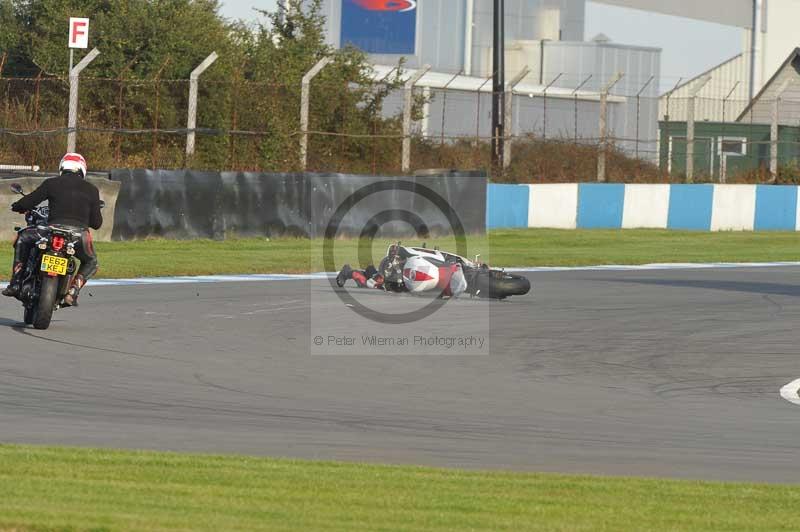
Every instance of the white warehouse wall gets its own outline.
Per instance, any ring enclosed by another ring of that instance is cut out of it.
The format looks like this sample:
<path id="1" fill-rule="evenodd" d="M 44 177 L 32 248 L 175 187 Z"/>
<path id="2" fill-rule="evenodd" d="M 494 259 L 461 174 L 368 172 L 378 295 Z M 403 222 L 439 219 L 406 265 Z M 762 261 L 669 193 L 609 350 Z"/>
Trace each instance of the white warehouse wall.
<path id="1" fill-rule="evenodd" d="M 790 54 L 796 47 L 800 47 L 800 32 L 798 32 L 798 21 L 800 21 L 800 0 L 769 0 L 767 4 L 766 31 L 763 46 L 763 78 L 762 83 L 766 83 L 774 75 Z"/>
<path id="2" fill-rule="evenodd" d="M 466 75 L 487 76 L 491 69 L 491 58 L 493 19 L 491 0 L 425 0 L 417 2 L 417 55 L 407 57 L 407 65 L 412 68 L 429 63 L 436 71 L 457 73 L 464 68 L 464 52 L 467 45 L 467 7 L 473 5 L 472 68 Z M 507 42 L 518 40 L 538 40 L 544 38 L 556 40 L 582 41 L 584 37 L 585 0 L 506 0 L 505 30 Z M 335 47 L 340 47 L 341 8 L 343 0 L 323 0 L 322 11 L 326 18 L 326 33 L 328 43 Z M 371 60 L 377 64 L 395 64 L 401 56 L 372 55 Z"/>

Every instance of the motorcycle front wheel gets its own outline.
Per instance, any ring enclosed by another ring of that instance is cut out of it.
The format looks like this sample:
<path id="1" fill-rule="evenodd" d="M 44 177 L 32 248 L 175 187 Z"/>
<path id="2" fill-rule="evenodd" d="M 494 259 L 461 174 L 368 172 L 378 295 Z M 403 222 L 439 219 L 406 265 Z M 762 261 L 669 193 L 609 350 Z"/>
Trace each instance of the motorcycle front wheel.
<path id="1" fill-rule="evenodd" d="M 59 284 L 59 279 L 55 277 L 46 276 L 42 278 L 39 298 L 33 311 L 33 325 L 35 329 L 45 330 L 49 328 L 55 305 L 55 302 Z"/>
<path id="2" fill-rule="evenodd" d="M 478 272 L 470 288 L 470 292 L 482 298 L 503 299 L 512 296 L 526 295 L 530 290 L 531 285 L 529 280 L 523 276 L 511 274 L 497 270 L 487 270 Z"/>

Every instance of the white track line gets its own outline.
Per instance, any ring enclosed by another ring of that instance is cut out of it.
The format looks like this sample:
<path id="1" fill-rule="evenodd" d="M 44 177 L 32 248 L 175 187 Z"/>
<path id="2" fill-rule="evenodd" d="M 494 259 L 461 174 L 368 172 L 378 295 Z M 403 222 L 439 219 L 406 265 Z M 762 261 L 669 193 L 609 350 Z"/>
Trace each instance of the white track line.
<path id="1" fill-rule="evenodd" d="M 800 378 L 791 382 L 784 386 L 780 390 L 780 394 L 782 398 L 789 402 L 800 406 Z"/>
<path id="2" fill-rule="evenodd" d="M 655 263 L 639 265 L 605 265 L 570 267 L 536 267 L 504 268 L 509 271 L 538 273 L 537 272 L 600 271 L 634 271 L 711 269 L 757 268 L 794 267 L 800 267 L 800 262 L 769 262 L 747 263 L 733 263 L 722 262 L 718 263 Z"/>
<path id="3" fill-rule="evenodd" d="M 96 287 L 107 286 L 128 286 L 170 284 L 210 283 L 243 282 L 262 282 L 316 280 L 326 279 L 337 274 L 319 272 L 307 274 L 260 274 L 154 277 L 127 279 L 99 279 L 90 281 L 90 286 Z M 771 262 L 767 263 L 658 263 L 639 265 L 604 265 L 577 267 L 506 267 L 507 271 L 527 273 L 569 272 L 596 271 L 635 271 L 717 269 L 750 268 L 800 267 L 800 262 Z"/>
<path id="4" fill-rule="evenodd" d="M 326 279 L 330 275 L 323 273 L 313 274 L 263 274 L 241 275 L 195 276 L 163 277 L 151 277 L 128 279 L 101 279 L 91 280 L 90 285 L 94 287 L 109 286 L 128 286 L 170 284 L 218 283 L 235 282 L 264 282 L 310 280 Z"/>

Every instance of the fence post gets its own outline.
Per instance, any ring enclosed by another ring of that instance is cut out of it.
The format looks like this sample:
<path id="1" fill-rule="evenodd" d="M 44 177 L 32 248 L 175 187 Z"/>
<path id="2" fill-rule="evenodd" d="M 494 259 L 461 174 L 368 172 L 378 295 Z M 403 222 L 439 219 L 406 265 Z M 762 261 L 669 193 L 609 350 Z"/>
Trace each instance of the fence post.
<path id="1" fill-rule="evenodd" d="M 423 97 L 425 101 L 423 108 L 422 129 L 422 135 L 423 139 L 427 138 L 429 134 L 430 119 L 430 111 L 431 91 L 430 87 L 427 86 L 423 88 Z"/>
<path id="2" fill-rule="evenodd" d="M 0 56 L 0 81 L 2 81 L 2 77 L 6 62 L 7 58 L 7 52 L 3 52 Z M 3 123 L 5 127 L 7 127 L 8 121 L 8 109 L 6 108 L 3 119 Z M 8 93 L 8 86 L 6 89 L 6 93 Z M 38 130 L 38 125 L 37 128 Z"/>
<path id="3" fill-rule="evenodd" d="M 712 76 L 706 75 L 700 79 L 690 91 L 687 113 L 687 138 L 686 183 L 693 183 L 694 179 L 694 163 L 695 141 L 695 111 L 697 95 L 705 86 L 710 80 Z"/>
<path id="4" fill-rule="evenodd" d="M 402 156 L 402 172 L 406 173 L 410 171 L 411 131 L 411 120 L 413 89 L 415 84 L 431 69 L 431 65 L 425 65 L 406 81 L 404 88 L 403 125 Z"/>
<path id="5" fill-rule="evenodd" d="M 69 76 L 70 88 L 69 101 L 67 152 L 73 152 L 76 150 L 77 138 L 77 119 L 79 86 L 79 78 L 80 74 L 100 53 L 95 47 L 71 70 Z"/>
<path id="6" fill-rule="evenodd" d="M 668 174 L 671 175 L 672 169 L 672 140 L 670 134 L 670 103 L 672 95 L 676 92 L 681 85 L 684 78 L 680 77 L 673 89 L 666 94 L 666 106 L 664 118 L 664 131 L 667 138 L 666 140 L 668 145 L 667 162 L 667 166 Z M 661 145 L 659 145 L 659 158 L 661 158 Z"/>
<path id="7" fill-rule="evenodd" d="M 481 98 L 483 89 L 486 84 L 493 79 L 494 73 L 492 75 L 484 80 L 482 84 L 478 87 L 477 92 L 477 101 L 476 124 L 476 129 L 475 142 L 474 142 L 476 149 L 479 145 L 480 139 L 480 120 Z"/>
<path id="8" fill-rule="evenodd" d="M 547 92 L 563 75 L 563 73 L 559 73 L 543 90 L 543 139 L 546 140 L 547 138 Z"/>
<path id="9" fill-rule="evenodd" d="M 301 168 L 304 172 L 307 168 L 308 144 L 310 83 L 313 78 L 326 66 L 334 60 L 330 57 L 324 57 L 313 66 L 302 78 L 301 93 L 300 126 L 301 130 L 300 149 Z"/>
<path id="10" fill-rule="evenodd" d="M 447 107 L 447 99 L 448 89 L 451 83 L 455 81 L 464 71 L 460 71 L 460 72 L 456 74 L 444 85 L 442 89 L 443 93 L 442 104 L 442 115 L 440 135 L 441 137 L 440 143 L 440 147 L 444 147 L 445 133 L 445 123 Z"/>
<path id="11" fill-rule="evenodd" d="M 578 92 L 592 79 L 593 75 L 590 74 L 587 78 L 582 81 L 572 92 L 572 95 L 574 99 L 574 141 L 576 145 L 578 142 Z"/>
<path id="12" fill-rule="evenodd" d="M 649 79 L 638 92 L 636 98 L 636 146 L 635 151 L 636 159 L 639 160 L 640 133 L 640 117 L 641 107 L 640 102 L 642 94 L 652 82 L 656 76 L 651 76 Z"/>
<path id="13" fill-rule="evenodd" d="M 510 165 L 511 161 L 512 139 L 514 135 L 513 100 L 514 88 L 532 71 L 526 64 L 521 71 L 507 84 L 505 98 L 504 97 L 506 124 L 509 126 L 505 128 L 506 137 L 502 163 L 503 169 L 507 169 Z"/>
<path id="14" fill-rule="evenodd" d="M 735 91 L 740 84 L 740 80 L 736 82 L 726 96 L 722 101 L 722 137 L 725 138 L 726 134 L 726 110 L 727 102 L 732 96 Z M 720 183 L 727 183 L 727 157 L 720 147 L 719 151 L 720 159 Z"/>
<path id="15" fill-rule="evenodd" d="M 724 124 L 726 120 L 726 107 L 727 101 L 731 98 L 733 94 L 740 84 L 740 81 L 737 81 L 722 102 L 722 120 Z"/>
<path id="16" fill-rule="evenodd" d="M 786 81 L 778 89 L 773 105 L 771 121 L 770 146 L 770 184 L 777 182 L 778 172 L 779 140 L 779 107 L 780 101 L 790 82 Z"/>
<path id="17" fill-rule="evenodd" d="M 622 72 L 618 72 L 602 89 L 600 95 L 600 116 L 599 120 L 600 136 L 600 143 L 598 157 L 597 182 L 606 182 L 607 137 L 608 133 L 607 127 L 608 95 L 611 89 L 621 80 L 624 75 Z"/>
<path id="18" fill-rule="evenodd" d="M 195 151 L 196 122 L 197 112 L 198 84 L 198 77 L 217 60 L 218 56 L 217 52 L 212 52 L 204 61 L 193 70 L 190 76 L 190 89 L 188 105 L 188 109 L 186 155 L 188 159 L 193 156 Z"/>

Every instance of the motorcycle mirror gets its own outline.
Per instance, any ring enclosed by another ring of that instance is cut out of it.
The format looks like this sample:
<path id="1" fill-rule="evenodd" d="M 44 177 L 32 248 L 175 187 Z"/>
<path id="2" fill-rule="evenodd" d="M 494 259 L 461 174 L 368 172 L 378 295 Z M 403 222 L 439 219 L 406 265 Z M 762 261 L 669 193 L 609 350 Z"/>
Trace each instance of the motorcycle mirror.
<path id="1" fill-rule="evenodd" d="M 14 183 L 10 185 L 11 190 L 15 193 L 17 194 L 24 195 L 24 193 L 23 189 L 21 185 L 17 183 Z"/>

